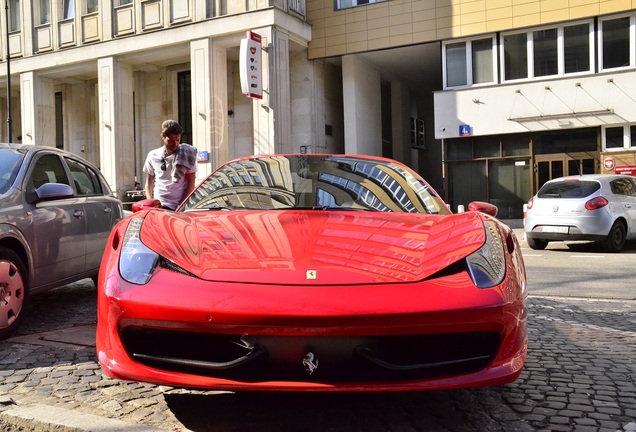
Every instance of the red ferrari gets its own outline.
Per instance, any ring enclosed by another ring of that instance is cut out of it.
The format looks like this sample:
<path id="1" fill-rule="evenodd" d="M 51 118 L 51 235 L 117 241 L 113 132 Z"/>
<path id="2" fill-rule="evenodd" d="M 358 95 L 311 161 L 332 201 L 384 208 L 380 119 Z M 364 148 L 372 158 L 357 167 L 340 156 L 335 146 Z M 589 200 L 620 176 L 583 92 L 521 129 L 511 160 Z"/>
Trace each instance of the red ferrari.
<path id="1" fill-rule="evenodd" d="M 200 184 L 176 212 L 155 208 L 147 201 L 136 202 L 138 211 L 118 224 L 111 233 L 99 273 L 97 351 L 100 365 L 109 377 L 179 387 L 205 389 L 311 391 L 407 391 L 494 385 L 515 381 L 524 366 L 527 349 L 526 275 L 518 241 L 510 228 L 496 219 L 496 208 L 486 203 L 472 203 L 467 213 L 453 214 L 433 189 L 411 169 L 392 160 L 367 156 L 302 154 L 245 157 L 223 165 Z"/>

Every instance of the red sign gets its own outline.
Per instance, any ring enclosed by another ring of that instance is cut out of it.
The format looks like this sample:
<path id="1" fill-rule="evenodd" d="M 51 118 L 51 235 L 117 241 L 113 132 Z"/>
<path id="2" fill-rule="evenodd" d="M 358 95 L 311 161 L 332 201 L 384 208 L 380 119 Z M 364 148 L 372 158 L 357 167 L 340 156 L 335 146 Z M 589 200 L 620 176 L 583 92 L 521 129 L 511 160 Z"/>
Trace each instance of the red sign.
<path id="1" fill-rule="evenodd" d="M 616 166 L 614 170 L 615 174 L 619 174 L 636 176 L 636 165 L 627 165 L 625 166 Z"/>
<path id="2" fill-rule="evenodd" d="M 245 38 L 241 40 L 240 46 L 239 69 L 240 80 L 242 92 L 247 96 L 253 98 L 262 99 L 262 63 L 261 36 L 248 30 Z"/>
<path id="3" fill-rule="evenodd" d="M 614 169 L 615 165 L 615 162 L 613 157 L 606 157 L 603 162 L 605 169 L 610 170 L 610 171 Z"/>

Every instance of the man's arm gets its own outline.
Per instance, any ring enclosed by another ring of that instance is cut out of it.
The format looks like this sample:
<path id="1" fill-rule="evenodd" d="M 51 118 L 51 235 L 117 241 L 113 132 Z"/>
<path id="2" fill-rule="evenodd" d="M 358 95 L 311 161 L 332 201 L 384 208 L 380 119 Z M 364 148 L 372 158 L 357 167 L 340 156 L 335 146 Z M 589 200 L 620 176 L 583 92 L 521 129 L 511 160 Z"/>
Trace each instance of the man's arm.
<path id="1" fill-rule="evenodd" d="M 146 174 L 145 189 L 144 187 L 146 198 L 147 199 L 153 199 L 154 183 L 155 177 L 148 174 Z"/>

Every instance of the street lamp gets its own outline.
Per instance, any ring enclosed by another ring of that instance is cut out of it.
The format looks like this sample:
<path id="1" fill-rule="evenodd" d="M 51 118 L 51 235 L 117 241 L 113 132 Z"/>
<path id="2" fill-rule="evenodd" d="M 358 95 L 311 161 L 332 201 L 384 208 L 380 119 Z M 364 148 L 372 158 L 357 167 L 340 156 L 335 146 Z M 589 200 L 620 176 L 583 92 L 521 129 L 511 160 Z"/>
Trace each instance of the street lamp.
<path id="1" fill-rule="evenodd" d="M 12 129 L 11 106 L 11 83 L 10 60 L 9 35 L 9 0 L 5 0 L 5 9 L 6 31 L 6 53 L 7 87 L 7 124 L 8 128 L 7 131 L 8 137 L 7 142 L 10 143 L 12 142 Z"/>

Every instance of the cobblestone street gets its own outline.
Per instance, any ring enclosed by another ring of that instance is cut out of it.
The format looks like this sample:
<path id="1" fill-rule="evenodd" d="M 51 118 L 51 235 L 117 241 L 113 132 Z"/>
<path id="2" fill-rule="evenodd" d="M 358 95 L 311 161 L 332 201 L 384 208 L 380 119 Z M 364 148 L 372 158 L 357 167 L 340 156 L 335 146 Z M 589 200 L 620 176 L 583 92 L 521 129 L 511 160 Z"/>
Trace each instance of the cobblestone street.
<path id="1" fill-rule="evenodd" d="M 529 354 L 524 371 L 517 383 L 503 387 L 503 399 L 523 418 L 538 430 L 563 431 L 636 431 L 636 304 L 632 301 L 613 301 L 530 298 Z"/>
<path id="2" fill-rule="evenodd" d="M 205 431 L 466 431 L 636 431 L 636 303 L 632 301 L 581 300 L 531 297 L 529 301 L 529 357 L 520 379 L 513 384 L 491 388 L 419 393 L 335 394 L 239 393 L 190 391 L 107 379 L 97 364 L 94 347 L 95 289 L 88 280 L 33 298 L 32 311 L 19 336 L 0 343 L 0 409 L 8 413 L 21 408 L 40 410 L 50 407 L 114 420 L 129 429 L 133 425 L 140 430 Z M 0 414 L 0 426 L 9 431 L 13 420 Z"/>

